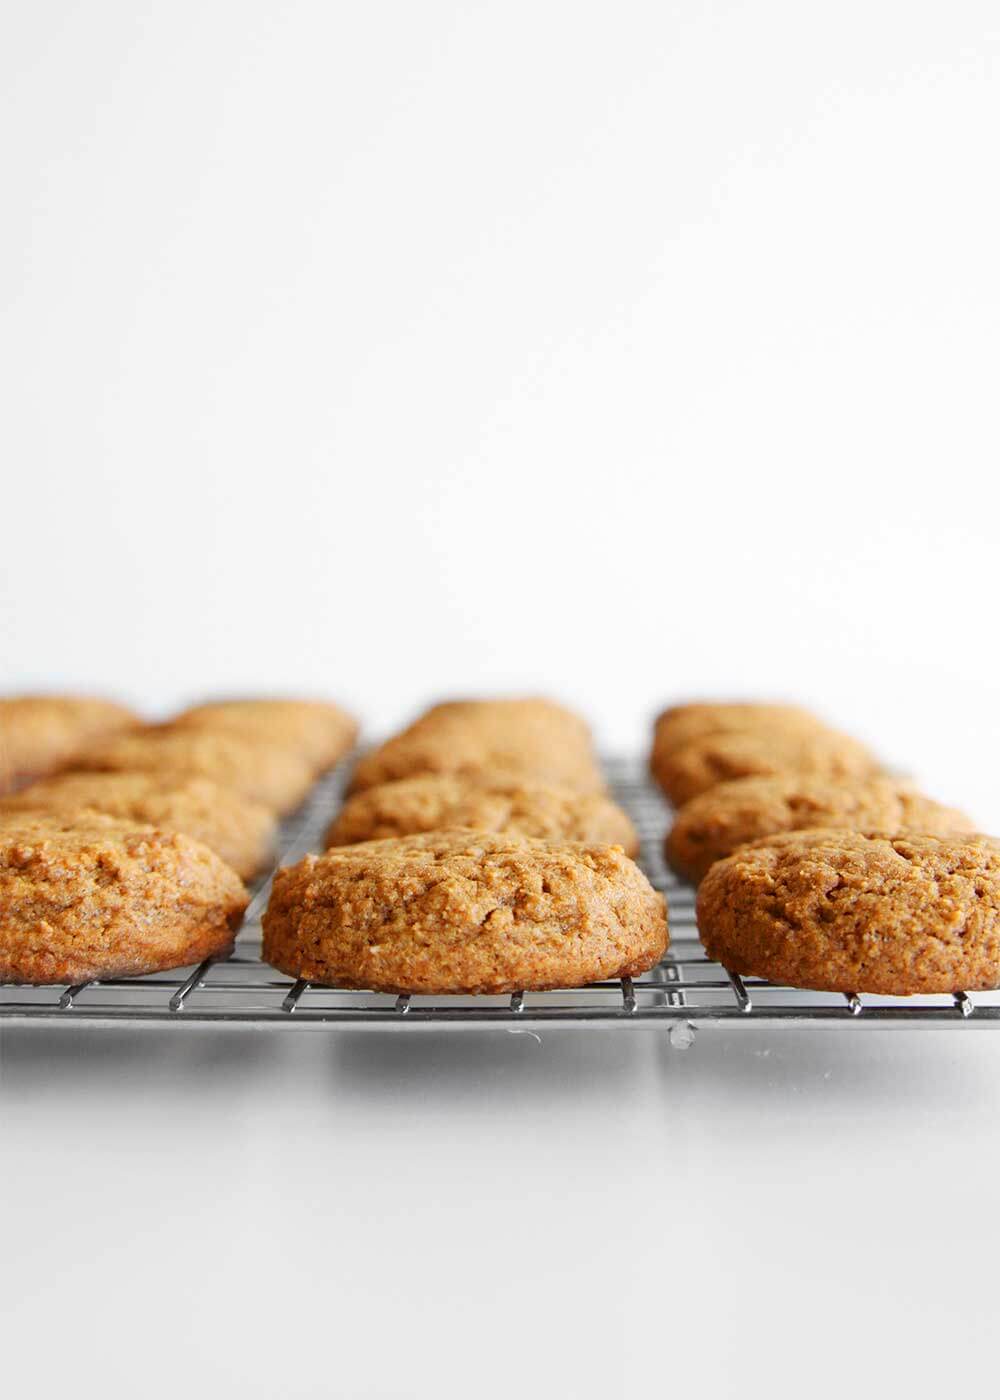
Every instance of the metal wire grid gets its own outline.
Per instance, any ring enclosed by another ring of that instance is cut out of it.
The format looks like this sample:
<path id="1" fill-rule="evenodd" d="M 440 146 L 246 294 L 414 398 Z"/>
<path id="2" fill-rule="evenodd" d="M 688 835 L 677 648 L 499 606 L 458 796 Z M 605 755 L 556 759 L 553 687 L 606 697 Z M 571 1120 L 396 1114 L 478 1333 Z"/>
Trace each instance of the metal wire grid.
<path id="1" fill-rule="evenodd" d="M 640 862 L 654 884 L 667 893 L 672 945 L 662 962 L 645 975 L 555 992 L 517 992 L 509 996 L 398 996 L 325 988 L 283 977 L 260 960 L 261 919 L 270 891 L 270 876 L 256 886 L 230 959 L 146 977 L 98 981 L 62 988 L 0 986 L 0 1022 L 119 1026 L 137 1024 L 273 1028 L 437 1029 L 494 1025 L 513 1031 L 536 1031 L 553 1026 L 660 1026 L 680 1048 L 690 1044 L 697 1026 L 720 1024 L 736 1026 L 819 1025 L 857 1028 L 931 1025 L 962 1028 L 1000 1024 L 999 994 L 883 998 L 810 993 L 738 976 L 706 958 L 695 929 L 693 889 L 678 882 L 662 861 L 662 841 L 668 810 L 637 763 L 613 758 L 604 765 L 614 793 L 636 822 L 642 843 Z M 321 848 L 323 834 L 342 797 L 346 765 L 319 782 L 298 815 L 282 827 L 279 865 L 292 863 L 308 850 Z"/>

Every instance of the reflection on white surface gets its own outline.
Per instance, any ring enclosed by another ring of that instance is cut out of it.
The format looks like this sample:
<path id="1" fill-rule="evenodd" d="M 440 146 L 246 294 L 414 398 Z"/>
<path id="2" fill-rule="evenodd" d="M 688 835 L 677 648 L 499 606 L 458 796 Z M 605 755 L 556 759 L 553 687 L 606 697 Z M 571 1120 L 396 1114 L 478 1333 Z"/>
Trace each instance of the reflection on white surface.
<path id="1" fill-rule="evenodd" d="M 148 1366 L 152 1333 L 199 1383 L 252 1395 L 309 1394 L 467 1396 L 509 1396 L 510 1373 L 583 1396 L 621 1394 L 623 1372 L 693 1384 L 714 1376 L 720 1392 L 780 1393 L 808 1371 L 812 1395 L 840 1394 L 844 1376 L 832 1360 L 846 1348 L 867 1389 L 912 1382 L 914 1395 L 948 1383 L 958 1351 L 967 1376 L 982 1374 L 992 1345 L 991 1254 L 1000 1241 L 991 1205 L 997 1156 L 1000 1038 L 942 1032 L 738 1036 L 705 1029 L 687 1054 L 656 1036 L 565 1034 L 535 1039 L 485 1031 L 460 1037 L 62 1034 L 5 1032 L 0 1098 L 6 1211 L 0 1303 L 20 1358 L 45 1352 L 57 1317 L 61 1349 L 86 1353 L 114 1307 L 115 1343 L 100 1359 L 104 1395 L 128 1394 L 138 1367 L 148 1396 L 176 1395 L 175 1367 Z"/>

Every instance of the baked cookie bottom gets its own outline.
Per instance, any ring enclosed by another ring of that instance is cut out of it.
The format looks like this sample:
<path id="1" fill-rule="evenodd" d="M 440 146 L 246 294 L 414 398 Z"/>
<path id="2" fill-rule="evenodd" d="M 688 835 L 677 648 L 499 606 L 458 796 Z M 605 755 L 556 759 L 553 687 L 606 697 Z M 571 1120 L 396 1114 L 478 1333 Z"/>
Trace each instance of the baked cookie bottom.
<path id="1" fill-rule="evenodd" d="M 226 958 L 233 952 L 235 929 L 222 910 L 207 915 L 202 926 L 189 927 L 181 938 L 160 938 L 154 948 L 148 945 L 132 951 L 108 945 L 99 939 L 90 945 L 75 939 L 72 951 L 25 947 L 13 948 L 0 946 L 0 984 L 33 986 L 68 985 L 119 978 L 134 978 L 196 965 L 208 958 Z"/>

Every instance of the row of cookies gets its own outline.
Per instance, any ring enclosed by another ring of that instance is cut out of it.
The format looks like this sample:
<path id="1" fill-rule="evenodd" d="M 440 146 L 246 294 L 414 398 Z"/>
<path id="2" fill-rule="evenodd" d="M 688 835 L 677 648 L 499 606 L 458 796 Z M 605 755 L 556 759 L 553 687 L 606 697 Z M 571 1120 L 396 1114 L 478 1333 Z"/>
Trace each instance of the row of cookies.
<path id="1" fill-rule="evenodd" d="M 562 987 L 638 974 L 660 960 L 667 943 L 666 905 L 631 858 L 639 843 L 629 818 L 607 795 L 587 724 L 563 707 L 544 699 L 458 700 L 437 705 L 357 762 L 346 802 L 327 833 L 328 851 L 277 873 L 263 922 L 265 959 L 290 976 L 320 983 L 399 993 L 501 993 Z"/>
<path id="2" fill-rule="evenodd" d="M 358 726 L 339 706 L 317 701 L 257 699 L 210 702 L 184 711 L 162 724 L 145 725 L 134 715 L 115 733 L 76 742 L 71 753 L 49 753 L 43 765 L 36 751 L 34 770 L 21 769 L 20 791 L 4 800 L 0 811 L 57 811 L 64 814 L 85 808 L 178 831 L 202 841 L 229 863 L 242 878 L 250 878 L 270 863 L 278 818 L 298 806 L 319 774 L 334 765 L 353 744 Z M 20 697 L 15 701 L 0 702 L 0 745 L 13 748 L 18 738 L 4 711 L 7 704 L 21 714 L 36 706 L 47 713 L 109 703 L 56 697 Z"/>
<path id="3" fill-rule="evenodd" d="M 992 988 L 1000 984 L 1000 844 L 979 834 L 966 814 L 933 800 L 908 782 L 884 773 L 864 746 L 796 706 L 704 703 L 672 707 L 656 720 L 650 769 L 677 809 L 664 846 L 668 861 L 682 877 L 698 885 L 698 929 L 710 955 L 737 973 L 808 989 L 898 995 Z"/>
<path id="4" fill-rule="evenodd" d="M 18 755 L 18 790 L 0 801 L 0 981 L 61 982 L 134 975 L 188 964 L 227 950 L 249 897 L 242 882 L 271 862 L 278 816 L 299 804 L 317 775 L 336 762 L 353 743 L 357 726 L 338 706 L 318 702 L 266 700 L 215 702 L 185 711 L 166 724 L 146 726 L 124 711 L 116 733 L 77 735 L 45 750 L 36 736 L 33 752 L 22 740 L 32 713 L 78 712 L 84 702 L 57 697 L 22 697 L 0 703 L 0 748 Z"/>
<path id="5" fill-rule="evenodd" d="M 455 700 L 434 705 L 406 728 L 360 758 L 352 773 L 347 800 L 327 833 L 326 845 L 337 846 L 458 827 L 552 839 L 620 844 L 631 857 L 638 850 L 638 838 L 628 815 L 608 797 L 587 724 L 572 711 L 546 698 Z"/>

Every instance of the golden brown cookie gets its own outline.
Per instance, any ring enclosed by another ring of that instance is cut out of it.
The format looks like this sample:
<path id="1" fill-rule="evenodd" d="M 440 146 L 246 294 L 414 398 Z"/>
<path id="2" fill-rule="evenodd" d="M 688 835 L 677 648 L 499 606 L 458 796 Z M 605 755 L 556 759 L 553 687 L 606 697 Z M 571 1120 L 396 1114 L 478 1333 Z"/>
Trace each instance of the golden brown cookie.
<path id="1" fill-rule="evenodd" d="M 758 702 L 691 702 L 669 707 L 657 717 L 654 728 L 654 754 L 665 753 L 706 735 L 764 728 L 815 730 L 826 727 L 822 720 L 805 708 L 796 705 Z"/>
<path id="2" fill-rule="evenodd" d="M 359 727 L 351 715 L 332 703 L 315 701 L 279 699 L 245 699 L 211 702 L 186 710 L 172 720 L 174 726 L 212 730 L 220 728 L 300 753 L 316 774 L 334 766 L 353 747 Z"/>
<path id="3" fill-rule="evenodd" d="M 813 830 L 781 834 L 738 849 L 733 855 L 713 865 L 700 886 L 697 903 L 698 926 L 709 955 L 740 975 L 758 976 L 780 984 L 819 990 L 899 995 L 993 988 L 1000 984 L 1000 843 L 984 836 L 885 835 L 836 830 Z"/>
<path id="4" fill-rule="evenodd" d="M 881 776 L 834 781 L 794 773 L 765 777 L 744 778 L 717 785 L 686 803 L 678 812 L 665 844 L 666 859 L 682 878 L 698 883 L 714 862 L 731 854 L 738 846 L 781 832 L 820 827 L 892 832 L 919 831 L 937 834 L 977 830 L 975 824 L 962 813 L 931 800 L 907 782 Z"/>
<path id="5" fill-rule="evenodd" d="M 65 773 L 33 785 L 0 804 L 0 812 L 45 812 L 63 815 L 85 809 L 157 827 L 167 832 L 180 832 L 208 846 L 246 880 L 270 863 L 276 832 L 276 822 L 271 810 L 205 778 L 178 778 L 172 781 L 152 773 Z"/>
<path id="6" fill-rule="evenodd" d="M 69 984 L 111 977 L 134 976 L 198 963 L 206 957 L 226 954 L 232 945 L 235 928 L 248 900 L 238 876 L 207 847 L 184 836 L 94 813 L 78 813 L 71 819 L 24 813 L 0 818 L 0 981 L 35 984 Z"/>
<path id="7" fill-rule="evenodd" d="M 760 728 L 707 735 L 660 755 L 657 774 L 660 785 L 674 806 L 678 807 L 721 783 L 744 777 L 793 773 L 837 780 L 875 775 L 878 767 L 868 750 L 853 738 L 828 729 L 806 730 L 802 729 Z"/>
<path id="8" fill-rule="evenodd" d="M 355 767 L 349 791 L 358 791 L 387 782 L 426 773 L 503 773 L 590 792 L 603 791 L 603 782 L 586 725 L 575 714 L 544 698 L 446 702 L 432 708 L 406 729 L 364 756 Z"/>
<path id="9" fill-rule="evenodd" d="M 572 986 L 646 971 L 662 956 L 668 940 L 664 900 L 619 847 L 565 843 L 461 831 L 446 831 L 333 849 L 277 873 L 265 920 L 263 958 L 288 975 L 326 984 L 399 993 L 494 993 Z"/>
<path id="10" fill-rule="evenodd" d="M 91 749 L 73 765 L 74 770 L 90 772 L 143 772 L 156 774 L 167 783 L 194 776 L 206 778 L 274 811 L 285 813 L 299 805 L 311 786 L 312 774 L 308 764 L 297 753 L 223 730 L 175 729 L 168 726 L 145 729 Z"/>
<path id="11" fill-rule="evenodd" d="M 621 845 L 630 857 L 638 851 L 638 838 L 629 816 L 605 795 L 575 792 L 570 789 L 535 784 L 499 775 L 466 778 L 453 774 L 431 774 L 396 781 L 365 790 L 349 797 L 327 833 L 326 846 L 340 846 L 458 827 L 496 833 L 513 833 L 551 840 L 576 841 Z"/>
<path id="12" fill-rule="evenodd" d="M 139 725 L 140 720 L 133 712 L 116 703 L 91 697 L 47 695 L 0 698 L 0 793 L 14 790 L 26 782 L 64 766 L 96 742 Z"/>
<path id="13" fill-rule="evenodd" d="M 416 723 L 435 722 L 442 720 L 480 723 L 521 733 L 533 730 L 547 733 L 574 734 L 584 746 L 589 746 L 591 738 L 589 728 L 584 719 L 574 711 L 549 698 L 532 696 L 528 697 L 466 698 L 438 702 L 425 711 Z"/>

